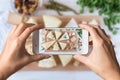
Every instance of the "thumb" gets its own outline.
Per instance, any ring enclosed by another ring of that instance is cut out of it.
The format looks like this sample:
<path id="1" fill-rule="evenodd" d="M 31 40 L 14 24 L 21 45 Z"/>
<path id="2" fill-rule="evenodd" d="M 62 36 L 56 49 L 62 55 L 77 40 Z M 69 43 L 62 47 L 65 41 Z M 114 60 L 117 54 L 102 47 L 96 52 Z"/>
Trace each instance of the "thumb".
<path id="1" fill-rule="evenodd" d="M 75 55 L 74 54 L 73 58 L 79 61 L 80 62 L 81 62 L 86 65 L 88 64 L 88 60 L 87 57 L 79 54 Z"/>
<path id="2" fill-rule="evenodd" d="M 46 59 L 52 57 L 50 55 L 38 54 L 30 56 L 30 62 L 32 62 L 41 60 Z"/>

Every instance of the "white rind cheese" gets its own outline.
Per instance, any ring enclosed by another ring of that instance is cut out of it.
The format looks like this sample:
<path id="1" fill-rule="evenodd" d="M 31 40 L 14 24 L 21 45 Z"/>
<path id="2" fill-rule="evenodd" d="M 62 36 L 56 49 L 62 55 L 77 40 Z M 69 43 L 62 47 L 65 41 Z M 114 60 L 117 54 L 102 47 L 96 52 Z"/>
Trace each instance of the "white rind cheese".
<path id="1" fill-rule="evenodd" d="M 25 23 L 32 24 L 38 25 L 38 22 L 33 18 L 29 18 L 27 22 Z"/>
<path id="2" fill-rule="evenodd" d="M 67 24 L 65 27 L 76 27 L 77 29 L 78 25 L 75 19 L 73 17 Z"/>
<path id="3" fill-rule="evenodd" d="M 67 66 L 71 61 L 72 59 L 72 55 L 59 55 L 59 57 L 63 67 Z"/>
<path id="4" fill-rule="evenodd" d="M 53 50 L 60 50 L 60 48 L 57 42 L 56 42 L 53 47 Z"/>
<path id="5" fill-rule="evenodd" d="M 69 38 L 69 36 L 67 32 L 65 32 L 60 39 L 61 41 L 64 40 L 68 40 Z"/>
<path id="6" fill-rule="evenodd" d="M 43 17 L 44 23 L 46 28 L 57 28 L 61 26 L 62 22 L 61 20 L 53 16 L 45 15 Z"/>
<path id="7" fill-rule="evenodd" d="M 88 23 L 89 25 L 98 26 L 98 22 L 94 19 Z"/>
<path id="8" fill-rule="evenodd" d="M 55 35 L 56 39 L 60 39 L 59 38 L 62 34 L 63 33 L 59 31 L 55 31 Z"/>
<path id="9" fill-rule="evenodd" d="M 87 25 L 88 24 L 87 21 L 81 21 L 81 24 Z"/>
<path id="10" fill-rule="evenodd" d="M 68 43 L 59 42 L 61 49 L 64 50 L 66 48 L 67 44 Z"/>
<path id="11" fill-rule="evenodd" d="M 52 32 L 49 32 L 47 35 L 47 37 L 51 39 L 55 39 L 55 38 Z"/>
<path id="12" fill-rule="evenodd" d="M 53 56 L 50 57 L 50 58 L 42 60 L 39 61 L 38 64 L 39 67 L 48 68 L 56 67 L 57 65 L 57 64 Z"/>

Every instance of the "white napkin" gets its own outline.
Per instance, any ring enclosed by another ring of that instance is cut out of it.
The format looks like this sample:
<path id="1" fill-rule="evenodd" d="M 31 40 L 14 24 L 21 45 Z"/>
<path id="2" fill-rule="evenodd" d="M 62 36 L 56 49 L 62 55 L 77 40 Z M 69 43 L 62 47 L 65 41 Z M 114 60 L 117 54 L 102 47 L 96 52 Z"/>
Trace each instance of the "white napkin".
<path id="1" fill-rule="evenodd" d="M 13 2 L 13 0 L 0 0 L 0 11 L 6 11 L 11 10 Z"/>
<path id="2" fill-rule="evenodd" d="M 7 35 L 11 28 L 11 25 L 7 23 L 7 21 L 8 13 L 10 12 L 6 11 L 8 12 L 4 12 L 0 14 L 0 54 L 1 52 L 3 47 L 6 39 Z"/>

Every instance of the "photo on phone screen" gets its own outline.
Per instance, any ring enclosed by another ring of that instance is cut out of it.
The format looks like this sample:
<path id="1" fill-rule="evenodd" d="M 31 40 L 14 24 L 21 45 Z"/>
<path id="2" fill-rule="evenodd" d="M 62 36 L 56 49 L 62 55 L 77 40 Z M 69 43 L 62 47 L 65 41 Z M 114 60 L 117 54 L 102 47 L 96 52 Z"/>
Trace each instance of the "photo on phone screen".
<path id="1" fill-rule="evenodd" d="M 40 29 L 39 32 L 32 36 L 40 35 L 38 37 L 40 38 L 37 38 L 37 40 L 38 41 L 34 40 L 33 41 L 33 45 L 34 49 L 33 47 L 35 53 L 38 52 L 36 53 L 55 54 L 79 54 L 85 52 L 83 53 L 87 53 L 88 51 L 88 32 L 82 29 L 78 28 L 47 28 L 43 29 Z M 40 48 L 36 48 L 35 50 L 35 46 L 39 47 Z M 36 38 L 34 37 L 33 37 L 33 39 Z M 34 41 L 36 41 L 35 43 Z"/>

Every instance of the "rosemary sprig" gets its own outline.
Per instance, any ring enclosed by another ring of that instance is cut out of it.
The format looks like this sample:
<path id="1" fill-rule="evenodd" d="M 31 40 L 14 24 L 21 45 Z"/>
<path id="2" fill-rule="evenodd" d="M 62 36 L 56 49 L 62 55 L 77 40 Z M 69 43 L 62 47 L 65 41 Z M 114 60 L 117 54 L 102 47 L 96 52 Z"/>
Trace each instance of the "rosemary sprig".
<path id="1" fill-rule="evenodd" d="M 59 15 L 62 15 L 62 13 L 60 12 L 65 11 L 71 11 L 76 14 L 78 14 L 76 15 L 80 14 L 73 9 L 67 6 L 57 2 L 53 0 L 49 0 L 49 4 L 47 4 L 46 3 L 45 8 L 50 9 L 56 10 Z"/>

